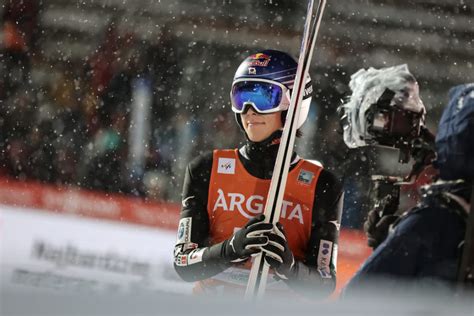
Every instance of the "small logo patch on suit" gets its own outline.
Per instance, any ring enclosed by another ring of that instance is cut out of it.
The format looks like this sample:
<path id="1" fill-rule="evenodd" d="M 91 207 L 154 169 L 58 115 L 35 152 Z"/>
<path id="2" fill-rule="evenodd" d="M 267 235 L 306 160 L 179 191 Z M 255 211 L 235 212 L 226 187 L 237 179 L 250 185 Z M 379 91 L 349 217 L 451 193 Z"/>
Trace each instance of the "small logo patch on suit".
<path id="1" fill-rule="evenodd" d="M 187 243 L 191 242 L 191 235 L 192 219 L 191 217 L 188 217 L 180 219 L 178 226 L 177 242 L 175 243 L 180 244 Z"/>
<path id="2" fill-rule="evenodd" d="M 325 240 L 321 240 L 320 242 L 318 255 L 317 260 L 317 266 L 320 273 L 323 278 L 329 277 L 331 276 L 330 272 L 331 266 L 331 259 L 333 248 L 333 242 Z M 332 259 L 334 263 L 334 261 L 336 259 Z"/>
<path id="3" fill-rule="evenodd" d="M 218 163 L 218 168 L 217 172 L 221 174 L 235 174 L 235 159 L 231 158 L 219 158 Z"/>
<path id="4" fill-rule="evenodd" d="M 297 181 L 300 183 L 307 185 L 310 185 L 313 179 L 315 173 L 305 170 L 302 169 L 299 174 L 298 177 Z"/>

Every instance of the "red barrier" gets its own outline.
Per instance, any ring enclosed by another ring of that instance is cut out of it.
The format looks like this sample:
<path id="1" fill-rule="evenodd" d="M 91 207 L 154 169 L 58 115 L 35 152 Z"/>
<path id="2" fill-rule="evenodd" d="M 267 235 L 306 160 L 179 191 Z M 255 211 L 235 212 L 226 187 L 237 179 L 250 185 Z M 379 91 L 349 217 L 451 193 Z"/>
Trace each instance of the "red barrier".
<path id="1" fill-rule="evenodd" d="M 0 204 L 5 204 L 39 210 L 84 217 L 109 220 L 167 229 L 176 230 L 179 219 L 180 205 L 175 203 L 161 202 L 147 202 L 139 198 L 128 197 L 118 194 L 109 194 L 70 187 L 59 187 L 32 182 L 22 182 L 6 178 L 0 178 Z M 337 279 L 336 296 L 365 259 L 370 255 L 371 250 L 366 244 L 366 239 L 364 233 L 356 230 L 342 229 L 340 234 Z"/>
<path id="2" fill-rule="evenodd" d="M 58 187 L 32 182 L 21 182 L 5 178 L 0 178 L 0 203 L 22 207 L 26 207 L 44 211 L 50 211 L 58 213 L 101 219 L 111 220 L 120 222 L 137 224 L 168 229 L 176 229 L 179 218 L 179 205 L 175 203 L 161 202 L 147 202 L 139 198 L 128 197 L 118 194 L 110 194 L 102 193 L 80 189 L 73 187 Z"/>
<path id="3" fill-rule="evenodd" d="M 337 269 L 337 285 L 335 294 L 339 294 L 340 291 L 350 279 L 360 266 L 371 253 L 372 249 L 367 246 L 367 240 L 365 234 L 361 231 L 358 230 L 342 229 L 340 233 L 339 246 L 338 244 L 339 251 Z"/>

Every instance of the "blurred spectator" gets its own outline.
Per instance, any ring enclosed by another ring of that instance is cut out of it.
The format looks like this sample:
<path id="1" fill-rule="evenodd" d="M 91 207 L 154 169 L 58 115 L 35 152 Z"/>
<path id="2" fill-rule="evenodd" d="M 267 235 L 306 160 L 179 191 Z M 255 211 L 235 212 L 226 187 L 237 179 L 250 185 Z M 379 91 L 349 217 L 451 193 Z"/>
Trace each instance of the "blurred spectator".
<path id="1" fill-rule="evenodd" d="M 21 51 L 16 51 L 4 50 L 1 54 L 0 87 L 0 100 L 3 100 L 14 94 L 16 90 L 24 88 L 24 87 L 28 82 L 31 67 L 29 58 L 25 52 Z"/>
<path id="2" fill-rule="evenodd" d="M 106 125 L 110 124 L 112 114 L 117 112 L 126 113 L 130 112 L 130 107 L 132 100 L 132 83 L 135 78 L 142 76 L 148 76 L 149 71 L 146 66 L 146 53 L 141 52 L 140 48 L 125 47 L 118 51 L 117 52 L 117 58 L 115 62 L 115 73 L 113 74 L 109 83 L 103 90 L 102 94 L 100 94 L 99 117 L 101 123 Z M 146 50 L 145 46 L 141 49 Z"/>
<path id="3" fill-rule="evenodd" d="M 42 5 L 42 1 L 32 0 L 23 0 L 19 1 L 13 0 L 5 0 L 3 16 L 4 38 L 4 43 L 6 50 L 11 51 L 34 52 L 37 44 L 38 37 L 41 32 L 39 22 L 39 13 Z"/>
<path id="4" fill-rule="evenodd" d="M 122 46 L 130 40 L 121 41 L 117 28 L 117 18 L 113 18 L 106 28 L 103 40 L 101 42 L 94 55 L 90 59 L 88 66 L 90 71 L 91 83 L 94 92 L 99 95 L 102 94 L 109 84 L 116 71 L 117 64 L 116 63 L 118 55 Z"/>
<path id="5" fill-rule="evenodd" d="M 29 161 L 31 169 L 31 178 L 47 182 L 54 182 L 56 177 L 54 161 L 56 152 L 54 148 L 53 143 L 55 136 L 53 126 L 51 121 L 44 121 L 32 128 L 29 138 L 30 153 L 29 157 Z"/>
<path id="6" fill-rule="evenodd" d="M 143 181 L 145 193 L 147 198 L 151 200 L 160 201 L 166 201 L 170 196 L 170 185 L 172 181 L 171 177 L 164 172 L 155 170 L 152 170 L 145 173 Z"/>
<path id="7" fill-rule="evenodd" d="M 14 175 L 23 178 L 27 176 L 29 166 L 27 159 L 29 151 L 28 135 L 34 123 L 36 110 L 36 105 L 33 94 L 25 87 L 23 89 L 19 89 L 13 94 L 5 100 L 0 108 L 0 117 L 2 117 L 0 130 L 3 140 L 3 145 L 5 149 L 5 162 Z"/>
<path id="8" fill-rule="evenodd" d="M 170 25 L 165 25 L 162 32 L 158 44 L 150 48 L 150 52 L 149 61 L 156 81 L 155 90 L 156 97 L 153 111 L 154 115 L 154 120 L 159 126 L 167 122 L 178 109 L 178 104 L 182 75 L 182 65 L 178 55 L 179 47 L 173 33 L 173 29 Z"/>
<path id="9" fill-rule="evenodd" d="M 121 113 L 114 113 L 111 118 L 110 126 L 106 126 L 98 130 L 91 142 L 87 146 L 87 150 L 81 160 L 83 164 L 82 167 L 82 179 L 81 183 L 86 187 L 90 189 L 97 189 L 112 192 L 130 192 L 129 188 L 124 187 L 123 174 L 124 165 L 122 162 L 126 160 L 126 117 Z"/>
<path id="10" fill-rule="evenodd" d="M 25 52 L 27 48 L 26 43 L 20 31 L 16 25 L 14 21 L 5 20 L 3 30 L 4 34 L 4 46 L 6 51 L 15 52 Z"/>

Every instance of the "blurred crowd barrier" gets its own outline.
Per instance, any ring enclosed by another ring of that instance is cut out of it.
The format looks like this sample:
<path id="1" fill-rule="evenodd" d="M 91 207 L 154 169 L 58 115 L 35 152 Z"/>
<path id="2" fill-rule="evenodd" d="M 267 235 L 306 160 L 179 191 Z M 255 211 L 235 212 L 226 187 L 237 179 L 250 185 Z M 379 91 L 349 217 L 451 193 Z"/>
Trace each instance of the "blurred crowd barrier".
<path id="1" fill-rule="evenodd" d="M 19 207 L 52 212 L 56 214 L 71 215 L 86 218 L 102 219 L 132 224 L 136 224 L 164 229 L 175 229 L 179 220 L 179 204 L 164 202 L 147 202 L 139 198 L 128 197 L 118 194 L 109 194 L 88 190 L 82 190 L 74 187 L 54 186 L 45 185 L 35 182 L 24 182 L 0 177 L 0 203 Z"/>
<path id="2" fill-rule="evenodd" d="M 139 10 L 140 5 L 130 7 L 131 1 L 84 3 L 78 5 L 71 1 L 47 1 L 25 0 L 20 2 L 8 0 L 0 9 L 2 20 L 0 31 L 0 174 L 24 181 L 37 181 L 44 183 L 140 197 L 150 201 L 179 201 L 185 168 L 188 162 L 201 152 L 217 148 L 233 148 L 241 146 L 245 139 L 237 125 L 229 104 L 228 95 L 234 71 L 243 58 L 263 45 L 284 50 L 290 49 L 299 34 L 299 26 L 283 23 L 279 27 L 287 30 L 282 47 L 242 40 L 242 34 L 218 23 L 217 29 L 207 33 L 207 25 L 197 23 L 189 33 L 188 17 L 180 8 L 194 3 L 167 3 L 184 15 L 179 21 L 163 13 L 158 16 L 131 15 L 128 10 Z M 368 176 L 374 167 L 375 158 L 366 152 L 348 152 L 339 133 L 335 109 L 340 102 L 349 72 L 328 65 L 311 73 L 318 88 L 308 121 L 303 130 L 305 137 L 298 143 L 298 153 L 303 157 L 320 160 L 327 168 L 343 178 L 347 199 L 342 222 L 343 227 L 360 228 L 368 204 L 363 193 L 367 190 Z M 305 6 L 281 2 L 279 8 L 288 14 L 297 15 Z M 202 35 L 219 34 L 230 29 L 232 37 L 218 36 L 206 38 Z M 258 12 L 271 21 L 273 17 L 263 6 Z M 168 10 L 152 10 L 150 3 L 141 10 L 155 13 Z M 245 11 L 261 6 L 248 2 Z M 218 20 L 227 21 L 232 18 L 223 14 Z M 213 3 L 209 9 L 219 9 L 219 4 Z M 266 33 L 265 38 L 274 38 L 273 33 Z M 242 9 L 236 2 L 235 9 Z M 229 11 L 235 8 L 229 3 Z M 324 66 L 319 62 L 314 67 Z"/>
<path id="3" fill-rule="evenodd" d="M 0 181 L 0 212 L 2 251 L 2 286 L 24 289 L 32 288 L 79 291 L 94 290 L 107 290 L 122 291 L 139 290 L 190 293 L 191 284 L 180 282 L 173 269 L 173 249 L 180 208 L 179 204 L 163 202 L 145 202 L 141 199 L 115 194 L 99 193 L 83 189 L 52 186 L 29 181 L 25 182 L 3 177 Z M 339 247 L 337 290 L 335 296 L 370 253 L 363 232 L 342 228 Z"/>

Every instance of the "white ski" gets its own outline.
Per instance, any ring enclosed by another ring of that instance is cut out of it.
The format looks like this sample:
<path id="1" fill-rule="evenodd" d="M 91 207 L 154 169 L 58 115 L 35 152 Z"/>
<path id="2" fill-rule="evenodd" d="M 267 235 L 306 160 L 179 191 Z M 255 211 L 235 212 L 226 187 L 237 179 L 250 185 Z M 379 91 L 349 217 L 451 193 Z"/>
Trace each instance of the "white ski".
<path id="1" fill-rule="evenodd" d="M 318 0 L 318 7 L 314 7 L 315 0 L 309 0 L 307 12 L 299 58 L 297 71 L 285 124 L 283 131 L 275 164 L 265 207 L 264 212 L 267 221 L 276 224 L 279 220 L 286 183 L 296 135 L 297 126 L 303 94 L 316 40 L 327 0 Z M 254 258 L 245 294 L 245 298 L 249 300 L 259 299 L 264 295 L 265 291 L 269 268 L 264 259 L 264 254 L 262 252 Z"/>

